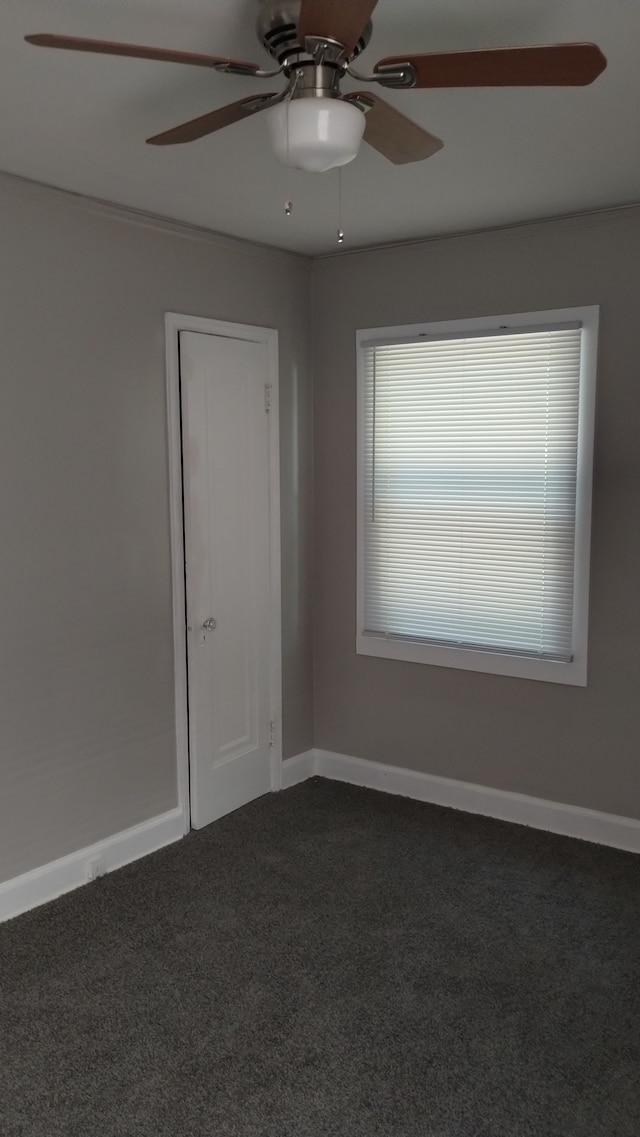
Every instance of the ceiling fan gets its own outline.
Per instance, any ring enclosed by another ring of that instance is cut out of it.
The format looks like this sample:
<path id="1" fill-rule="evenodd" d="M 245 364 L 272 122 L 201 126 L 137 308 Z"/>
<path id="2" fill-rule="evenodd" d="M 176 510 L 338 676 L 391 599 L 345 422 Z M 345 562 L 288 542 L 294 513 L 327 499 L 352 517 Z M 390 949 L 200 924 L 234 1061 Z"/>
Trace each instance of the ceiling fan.
<path id="1" fill-rule="evenodd" d="M 417 54 L 411 52 L 378 60 L 370 74 L 363 75 L 352 65 L 372 37 L 371 17 L 379 0 L 259 0 L 257 36 L 278 66 L 264 71 L 258 64 L 222 57 L 59 35 L 39 34 L 24 37 L 34 45 L 203 66 L 228 74 L 266 79 L 283 74 L 287 85 L 280 91 L 241 99 L 147 139 L 150 144 L 160 146 L 193 141 L 267 109 L 269 132 L 276 157 L 287 165 L 319 172 L 348 162 L 356 156 L 362 139 L 396 165 L 426 159 L 441 149 L 443 143 L 371 91 L 342 93 L 339 86 L 346 75 L 356 80 L 392 89 L 519 86 L 575 86 L 591 84 L 606 67 L 606 58 L 594 43 L 576 43 Z"/>

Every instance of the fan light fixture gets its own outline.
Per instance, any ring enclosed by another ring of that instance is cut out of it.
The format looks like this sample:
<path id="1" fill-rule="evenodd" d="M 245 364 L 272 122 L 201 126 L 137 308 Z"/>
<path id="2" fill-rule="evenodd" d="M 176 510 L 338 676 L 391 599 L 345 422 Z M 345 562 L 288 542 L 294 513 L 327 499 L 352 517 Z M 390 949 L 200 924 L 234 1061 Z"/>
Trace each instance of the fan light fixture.
<path id="1" fill-rule="evenodd" d="M 286 165 L 311 172 L 320 172 L 346 164 L 356 157 L 364 134 L 365 114 L 351 103 L 335 98 L 321 97 L 292 98 L 273 107 L 267 111 L 268 130 L 272 148 L 277 159 Z"/>
<path id="2" fill-rule="evenodd" d="M 268 114 L 272 145 L 277 158 L 285 164 L 314 172 L 341 166 L 356 157 L 361 139 L 394 165 L 423 161 L 440 151 L 444 143 L 376 93 L 376 86 L 407 92 L 411 89 L 584 86 L 593 82 L 608 64 L 596 44 L 576 43 L 419 53 L 410 48 L 401 55 L 381 58 L 364 75 L 352 66 L 371 40 L 371 18 L 379 0 L 258 0 L 257 34 L 262 45 L 273 58 L 275 69 L 265 70 L 262 65 L 229 57 L 47 33 L 27 34 L 26 41 L 42 47 L 199 66 L 246 79 L 269 80 L 282 75 L 287 85 L 255 96 L 246 96 L 146 139 L 151 146 L 166 146 L 191 143 L 257 114 Z M 346 77 L 374 88 L 342 96 L 341 83 Z M 243 145 L 251 145 L 247 134 Z"/>

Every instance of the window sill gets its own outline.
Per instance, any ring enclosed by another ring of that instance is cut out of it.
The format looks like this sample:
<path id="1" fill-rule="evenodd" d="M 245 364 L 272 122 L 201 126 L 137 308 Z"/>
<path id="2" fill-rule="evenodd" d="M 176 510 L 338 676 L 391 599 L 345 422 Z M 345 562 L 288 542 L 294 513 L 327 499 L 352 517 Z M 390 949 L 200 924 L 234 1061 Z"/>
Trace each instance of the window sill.
<path id="1" fill-rule="evenodd" d="M 587 686 L 586 659 L 575 658 L 570 663 L 531 658 L 495 652 L 420 643 L 408 640 L 389 639 L 384 636 L 358 634 L 356 640 L 356 654 L 430 665 L 583 687 Z"/>

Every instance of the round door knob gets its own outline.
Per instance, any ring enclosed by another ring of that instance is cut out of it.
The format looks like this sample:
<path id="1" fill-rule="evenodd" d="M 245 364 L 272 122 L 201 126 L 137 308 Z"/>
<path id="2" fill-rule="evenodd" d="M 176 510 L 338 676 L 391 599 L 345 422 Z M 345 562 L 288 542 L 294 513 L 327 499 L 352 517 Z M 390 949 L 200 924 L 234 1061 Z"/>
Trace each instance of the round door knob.
<path id="1" fill-rule="evenodd" d="M 215 630 L 217 626 L 217 622 L 215 618 L 211 617 L 205 620 L 202 624 L 202 629 L 206 631 L 211 631 Z"/>

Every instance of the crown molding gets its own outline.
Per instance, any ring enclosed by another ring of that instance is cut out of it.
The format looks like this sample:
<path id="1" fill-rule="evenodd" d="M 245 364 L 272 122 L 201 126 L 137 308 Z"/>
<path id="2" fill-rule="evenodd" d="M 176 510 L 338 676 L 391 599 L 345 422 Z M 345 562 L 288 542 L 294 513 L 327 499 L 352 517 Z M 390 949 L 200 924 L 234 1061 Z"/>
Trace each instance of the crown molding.
<path id="1" fill-rule="evenodd" d="M 312 259 L 305 254 L 294 252 L 228 235 L 132 207 L 89 196 L 57 186 L 40 182 L 4 171 L 0 171 L 0 186 L 21 196 L 27 195 L 49 201 L 53 198 L 64 207 L 94 214 L 122 223 L 134 225 L 180 238 L 194 241 L 238 254 L 242 254 L 253 258 L 262 257 L 268 260 L 308 262 Z"/>
<path id="2" fill-rule="evenodd" d="M 556 215 L 489 227 L 451 231 L 430 236 L 333 251 L 315 255 L 312 260 L 319 262 L 356 257 L 383 251 L 396 251 L 410 254 L 437 243 L 457 240 L 480 239 L 488 236 L 513 240 L 531 238 L 552 227 L 561 232 L 602 226 L 613 223 L 629 213 L 637 212 L 640 220 L 640 201 L 574 213 Z"/>

